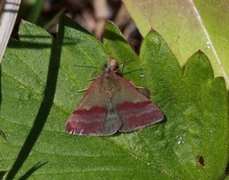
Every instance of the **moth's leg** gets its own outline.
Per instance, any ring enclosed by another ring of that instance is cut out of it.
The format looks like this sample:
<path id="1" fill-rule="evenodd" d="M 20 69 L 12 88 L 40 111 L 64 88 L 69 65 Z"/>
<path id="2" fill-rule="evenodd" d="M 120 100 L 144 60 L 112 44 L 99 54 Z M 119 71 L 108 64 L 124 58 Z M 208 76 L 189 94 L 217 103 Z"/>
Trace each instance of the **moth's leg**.
<path id="1" fill-rule="evenodd" d="M 85 89 L 80 89 L 76 91 L 78 92 L 85 92 L 89 89 L 87 88 L 83 88 Z M 85 81 L 87 82 L 91 82 L 92 80 L 92 82 L 96 79 L 92 79 L 90 80 Z"/>
<path id="2" fill-rule="evenodd" d="M 86 89 L 80 89 L 76 91 L 78 92 L 86 92 L 88 88 L 84 88 Z"/>
<path id="3" fill-rule="evenodd" d="M 131 81 L 129 81 L 139 92 L 147 98 L 150 99 L 151 93 L 149 89 L 144 87 L 137 86 Z"/>
<path id="4" fill-rule="evenodd" d="M 92 82 L 96 80 L 96 78 L 92 78 L 94 79 L 87 80 L 86 82 Z"/>
<path id="5" fill-rule="evenodd" d="M 137 90 L 143 95 L 147 98 L 150 99 L 150 95 L 151 91 L 150 93 L 149 89 L 142 87 L 136 87 Z"/>

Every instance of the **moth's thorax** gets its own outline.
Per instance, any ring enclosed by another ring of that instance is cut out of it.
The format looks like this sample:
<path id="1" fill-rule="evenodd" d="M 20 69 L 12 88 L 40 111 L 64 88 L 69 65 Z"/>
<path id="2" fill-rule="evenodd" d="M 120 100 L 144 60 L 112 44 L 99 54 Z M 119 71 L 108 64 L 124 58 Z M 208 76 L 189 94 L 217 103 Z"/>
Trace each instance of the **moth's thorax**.
<path id="1" fill-rule="evenodd" d="M 110 78 L 108 77 L 114 76 L 115 72 L 108 70 L 103 72 L 101 77 L 104 78 Z"/>
<path id="2" fill-rule="evenodd" d="M 111 71 L 108 72 L 104 71 L 101 77 L 101 87 L 104 92 L 108 95 L 108 97 L 112 98 L 116 92 L 120 90 L 120 85 L 118 81 L 117 82 L 117 78 L 115 72 Z"/>

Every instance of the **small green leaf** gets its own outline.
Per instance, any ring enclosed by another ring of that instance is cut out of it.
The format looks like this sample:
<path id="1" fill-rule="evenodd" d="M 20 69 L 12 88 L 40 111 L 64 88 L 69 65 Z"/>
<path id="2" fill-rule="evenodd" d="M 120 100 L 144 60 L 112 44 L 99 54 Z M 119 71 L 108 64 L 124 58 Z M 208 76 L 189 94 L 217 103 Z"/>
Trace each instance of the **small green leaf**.
<path id="1" fill-rule="evenodd" d="M 121 68 L 122 72 L 125 77 L 130 78 L 135 82 L 141 81 L 141 76 L 142 70 L 140 66 L 139 65 L 140 63 L 139 58 L 128 43 L 126 41 L 118 28 L 114 23 L 110 22 L 108 22 L 105 27 L 105 29 L 104 40 L 103 40 L 106 53 L 110 55 L 110 57 L 111 57 L 117 60 L 123 68 Z"/>
<path id="2" fill-rule="evenodd" d="M 228 110 L 227 93 L 224 80 L 220 78 L 214 78 L 208 58 L 201 52 L 194 54 L 188 61 L 183 72 L 174 56 L 161 36 L 155 32 L 148 33 L 141 47 L 140 60 L 123 39 L 117 28 L 111 23 L 107 24 L 105 39 L 103 45 L 87 32 L 69 19 L 65 18 L 61 21 L 57 42 L 50 35 L 42 29 L 28 23 L 23 23 L 20 27 L 20 41 L 12 41 L 7 49 L 1 69 L 1 93 L 0 124 L 1 134 L 5 135 L 0 137 L 0 172 L 9 171 L 17 156 L 30 130 L 34 129 L 33 124 L 39 110 L 47 93 L 47 79 L 50 68 L 49 60 L 53 53 L 50 49 L 53 41 L 62 47 L 60 65 L 55 92 L 55 97 L 48 117 L 39 137 L 25 162 L 16 175 L 17 178 L 48 179 L 87 179 L 93 178 L 102 179 L 146 179 L 150 177 L 157 179 L 219 179 L 223 174 L 227 163 L 228 153 Z M 110 56 L 118 59 L 120 63 L 125 62 L 124 77 L 134 81 L 136 85 L 145 86 L 151 90 L 153 100 L 162 110 L 166 119 L 161 123 L 147 127 L 141 131 L 129 133 L 123 133 L 109 137 L 89 137 L 75 136 L 67 134 L 64 129 L 66 121 L 83 95 L 79 90 L 87 88 L 90 84 L 89 80 L 97 77 Z M 141 72 L 135 71 L 125 75 L 131 68 L 141 68 Z M 127 62 L 134 58 L 132 63 Z M 107 34 L 111 33 L 110 38 Z"/>

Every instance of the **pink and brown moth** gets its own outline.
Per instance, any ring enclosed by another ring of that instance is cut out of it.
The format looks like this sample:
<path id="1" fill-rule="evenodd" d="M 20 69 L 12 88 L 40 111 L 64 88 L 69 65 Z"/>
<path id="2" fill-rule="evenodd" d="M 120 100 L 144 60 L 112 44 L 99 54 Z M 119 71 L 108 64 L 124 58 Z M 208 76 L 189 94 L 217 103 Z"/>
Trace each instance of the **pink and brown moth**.
<path id="1" fill-rule="evenodd" d="M 133 84 L 133 83 L 125 79 L 118 73 L 117 66 L 117 62 L 112 59 L 109 64 L 102 73 L 90 86 L 86 91 L 82 99 L 77 107 L 68 120 L 66 124 L 66 130 L 71 134 L 85 135 L 104 136 L 112 135 L 118 131 L 121 132 L 130 132 L 135 130 L 142 129 L 150 124 L 154 124 L 163 120 L 163 115 L 159 108 L 137 88 Z"/>

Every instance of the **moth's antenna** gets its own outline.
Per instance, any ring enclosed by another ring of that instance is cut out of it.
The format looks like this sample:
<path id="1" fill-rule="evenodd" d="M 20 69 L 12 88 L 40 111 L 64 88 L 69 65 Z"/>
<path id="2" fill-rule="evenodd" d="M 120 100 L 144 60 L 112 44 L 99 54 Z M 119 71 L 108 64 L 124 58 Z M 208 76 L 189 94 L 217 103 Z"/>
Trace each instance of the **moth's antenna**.
<path id="1" fill-rule="evenodd" d="M 121 74 L 123 74 L 124 75 L 132 73 L 137 71 L 141 71 L 145 69 L 142 68 L 138 68 L 140 69 L 135 69 Z"/>
<path id="2" fill-rule="evenodd" d="M 129 63 L 135 62 L 136 60 L 123 61 L 122 63 L 118 64 L 117 60 L 111 56 L 110 57 L 108 61 L 108 65 L 106 65 L 104 69 L 108 71 L 109 70 L 111 70 L 115 72 L 121 74 L 119 75 L 124 74 L 128 74 L 139 70 L 143 70 L 144 69 L 139 69 L 133 70 L 129 72 L 123 73 L 124 66 Z"/>
<path id="3" fill-rule="evenodd" d="M 88 68 L 101 69 L 101 67 L 96 66 L 82 65 L 73 65 L 75 66 L 84 68 Z"/>
<path id="4" fill-rule="evenodd" d="M 126 74 L 127 73 L 123 73 L 123 68 L 124 70 L 125 65 L 136 61 L 137 60 L 131 60 L 127 61 L 122 61 L 124 62 L 119 65 L 123 67 L 120 67 L 120 70 L 122 74 Z"/>

